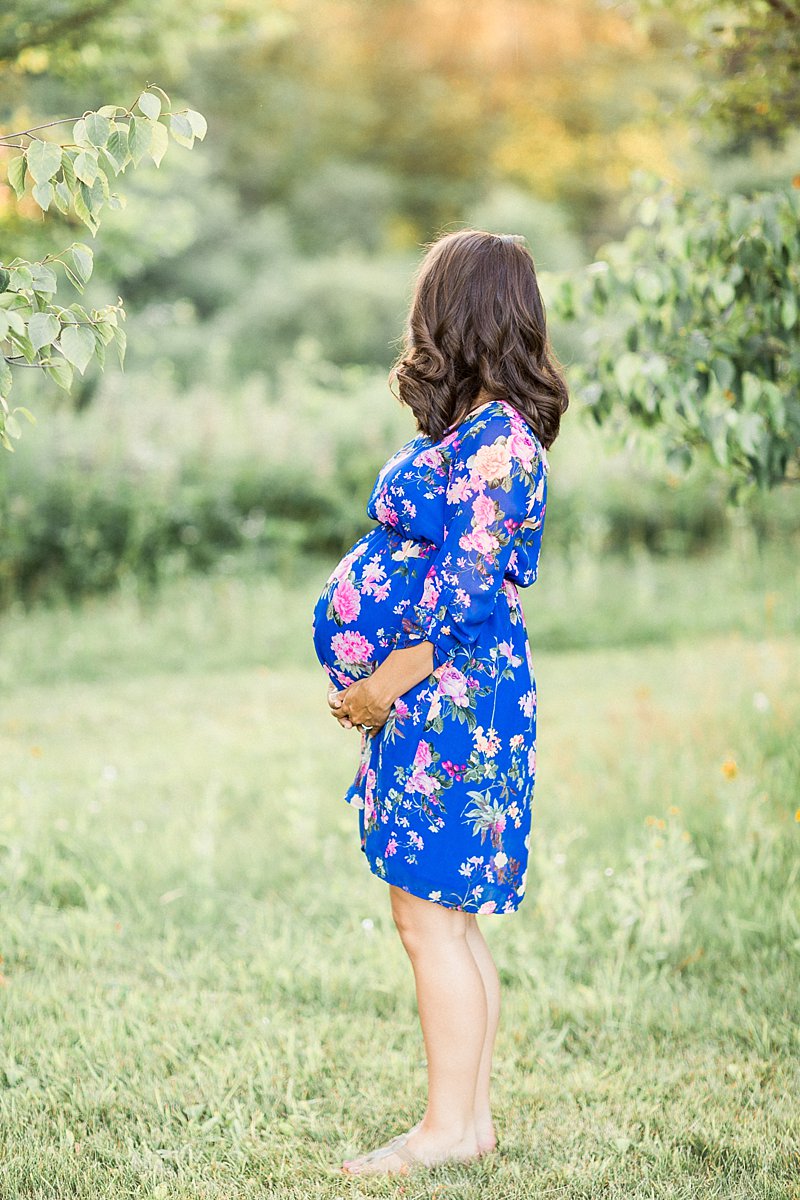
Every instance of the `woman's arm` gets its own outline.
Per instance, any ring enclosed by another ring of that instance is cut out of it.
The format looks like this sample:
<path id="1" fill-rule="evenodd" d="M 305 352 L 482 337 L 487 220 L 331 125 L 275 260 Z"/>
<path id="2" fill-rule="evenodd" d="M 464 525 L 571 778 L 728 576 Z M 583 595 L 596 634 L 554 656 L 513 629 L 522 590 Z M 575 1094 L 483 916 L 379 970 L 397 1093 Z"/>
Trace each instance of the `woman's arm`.
<path id="1" fill-rule="evenodd" d="M 393 650 L 370 676 L 351 685 L 341 693 L 329 692 L 329 704 L 333 714 L 343 725 L 371 725 L 373 734 L 384 725 L 397 698 L 428 677 L 433 672 L 433 644 L 424 639 L 410 647 Z"/>
<path id="2" fill-rule="evenodd" d="M 514 550 L 516 530 L 530 518 L 540 514 L 544 499 L 544 465 L 533 440 L 513 428 L 510 433 L 507 418 L 497 416 L 468 429 L 454 456 L 446 496 L 445 537 L 426 574 L 420 601 L 403 615 L 401 632 L 396 643 L 397 649 L 408 647 L 424 639 L 432 643 L 435 667 L 441 666 L 457 650 L 470 647 L 479 635 L 481 625 L 491 614 Z"/>

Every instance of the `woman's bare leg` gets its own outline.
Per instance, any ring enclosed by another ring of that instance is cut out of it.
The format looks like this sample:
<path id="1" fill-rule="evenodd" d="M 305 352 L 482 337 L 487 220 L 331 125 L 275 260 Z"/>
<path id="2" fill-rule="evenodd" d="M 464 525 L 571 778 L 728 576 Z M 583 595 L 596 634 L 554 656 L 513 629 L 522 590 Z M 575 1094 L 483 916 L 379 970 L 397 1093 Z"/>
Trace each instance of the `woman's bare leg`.
<path id="1" fill-rule="evenodd" d="M 467 940 L 481 975 L 487 1000 L 487 1024 L 477 1083 L 474 1108 L 476 1132 L 480 1150 L 484 1152 L 494 1148 L 496 1141 L 492 1118 L 490 1094 L 493 1049 L 500 1016 L 500 985 L 496 966 L 475 915 L 471 913 L 467 933 Z"/>
<path id="2" fill-rule="evenodd" d="M 479 1153 L 475 1123 L 475 1107 L 487 1037 L 488 1008 L 486 987 L 467 935 L 471 922 L 470 915 L 414 896 L 390 884 L 393 917 L 414 970 L 418 1008 L 426 1052 L 428 1077 L 428 1104 L 421 1123 L 410 1132 L 405 1143 L 420 1159 L 431 1164 L 448 1159 L 468 1159 Z M 402 1169 L 403 1161 L 390 1151 L 367 1162 L 369 1155 L 349 1162 L 346 1168 L 359 1173 L 392 1172 Z"/>

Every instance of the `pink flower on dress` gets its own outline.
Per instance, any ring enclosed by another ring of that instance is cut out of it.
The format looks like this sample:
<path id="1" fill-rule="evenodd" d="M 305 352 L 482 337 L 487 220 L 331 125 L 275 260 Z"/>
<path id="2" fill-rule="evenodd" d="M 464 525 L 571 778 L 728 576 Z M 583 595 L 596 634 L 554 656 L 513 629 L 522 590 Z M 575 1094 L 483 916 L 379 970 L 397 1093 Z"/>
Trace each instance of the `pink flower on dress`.
<path id="1" fill-rule="evenodd" d="M 536 447 L 532 439 L 522 431 L 514 430 L 509 437 L 508 445 L 511 455 L 519 460 L 525 470 L 530 471 L 531 465 L 536 455 Z"/>
<path id="2" fill-rule="evenodd" d="M 500 437 L 493 444 L 481 446 L 474 454 L 469 461 L 474 471 L 488 483 L 500 482 L 508 476 L 511 464 L 511 458 L 506 437 Z"/>
<path id="3" fill-rule="evenodd" d="M 436 584 L 435 579 L 433 575 L 428 575 L 424 581 L 422 595 L 419 602 L 419 606 L 430 609 L 434 609 L 439 600 L 439 589 Z"/>
<path id="4" fill-rule="evenodd" d="M 437 782 L 433 776 L 427 775 L 423 769 L 417 769 L 416 766 L 413 772 L 407 781 L 404 789 L 409 792 L 417 792 L 427 796 L 432 796 L 435 792 L 437 788 Z"/>
<path id="5" fill-rule="evenodd" d="M 394 836 L 392 836 L 387 843 L 385 850 L 385 856 L 391 856 L 395 854 L 397 850 L 397 844 L 396 840 Z"/>
<path id="6" fill-rule="evenodd" d="M 461 548 L 467 550 L 474 550 L 483 555 L 488 556 L 494 554 L 499 546 L 498 539 L 485 528 L 477 528 L 462 536 L 458 541 Z"/>
<path id="7" fill-rule="evenodd" d="M 442 694 L 449 697 L 457 707 L 468 707 L 469 699 L 467 691 L 467 680 L 463 673 L 451 665 L 447 665 L 439 676 L 439 687 Z"/>
<path id="8" fill-rule="evenodd" d="M 431 747 L 430 743 L 421 740 L 418 744 L 415 755 L 414 764 L 415 769 L 429 767 L 433 761 Z"/>
<path id="9" fill-rule="evenodd" d="M 365 552 L 367 547 L 362 544 L 349 552 L 342 558 L 328 579 L 328 584 L 340 581 L 346 577 L 353 563 Z"/>
<path id="10" fill-rule="evenodd" d="M 462 475 L 451 483 L 446 492 L 446 499 L 448 503 L 460 503 L 467 499 L 473 490 L 473 485 L 470 477 L 466 475 Z"/>
<path id="11" fill-rule="evenodd" d="M 355 620 L 358 616 L 361 604 L 359 593 L 350 580 L 344 579 L 338 585 L 333 595 L 332 602 L 334 611 L 342 623 L 348 623 Z"/>
<path id="12" fill-rule="evenodd" d="M 413 459 L 413 466 L 425 465 L 438 468 L 441 464 L 441 458 L 440 454 L 436 449 L 430 448 L 426 448 Z"/>
<path id="13" fill-rule="evenodd" d="M 386 577 L 386 569 L 380 564 L 378 555 L 376 555 L 365 564 L 362 574 L 362 590 L 366 591 L 370 585 L 383 581 Z"/>
<path id="14" fill-rule="evenodd" d="M 388 525 L 393 527 L 398 524 L 398 518 L 396 514 L 387 504 L 385 493 L 381 492 L 376 499 L 375 504 L 375 511 L 377 520 L 382 524 Z"/>
<path id="15" fill-rule="evenodd" d="M 495 901 L 487 901 L 482 904 L 478 910 L 479 914 L 487 914 L 495 912 L 497 906 Z"/>
<path id="16" fill-rule="evenodd" d="M 395 712 L 398 719 L 405 719 L 409 714 L 409 709 L 406 703 L 399 696 L 394 703 Z"/>
<path id="17" fill-rule="evenodd" d="M 374 646 L 361 634 L 354 630 L 347 630 L 334 635 L 331 640 L 331 646 L 337 658 L 342 662 L 363 665 L 370 661 L 374 653 Z"/>
<path id="18" fill-rule="evenodd" d="M 473 518 L 473 522 L 477 527 L 484 528 L 492 523 L 496 520 L 497 512 L 497 507 L 496 502 L 484 494 L 479 494 L 472 503 Z"/>

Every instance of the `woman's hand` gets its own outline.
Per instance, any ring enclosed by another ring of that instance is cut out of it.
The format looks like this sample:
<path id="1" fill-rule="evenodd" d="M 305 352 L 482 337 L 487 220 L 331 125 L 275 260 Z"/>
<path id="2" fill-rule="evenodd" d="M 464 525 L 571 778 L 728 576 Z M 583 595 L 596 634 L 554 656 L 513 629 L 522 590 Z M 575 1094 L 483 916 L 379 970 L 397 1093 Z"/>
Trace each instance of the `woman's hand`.
<path id="1" fill-rule="evenodd" d="M 327 693 L 327 702 L 332 713 L 337 719 L 342 727 L 348 729 L 353 727 L 352 723 L 347 717 L 339 715 L 338 707 L 335 707 L 333 702 L 336 697 L 345 695 L 345 691 L 340 692 L 329 682 Z"/>
<path id="2" fill-rule="evenodd" d="M 373 737 L 378 733 L 390 716 L 394 700 L 383 690 L 373 674 L 365 679 L 354 682 L 342 691 L 338 692 L 331 688 L 328 693 L 328 701 L 332 714 L 344 728 L 363 727 Z"/>

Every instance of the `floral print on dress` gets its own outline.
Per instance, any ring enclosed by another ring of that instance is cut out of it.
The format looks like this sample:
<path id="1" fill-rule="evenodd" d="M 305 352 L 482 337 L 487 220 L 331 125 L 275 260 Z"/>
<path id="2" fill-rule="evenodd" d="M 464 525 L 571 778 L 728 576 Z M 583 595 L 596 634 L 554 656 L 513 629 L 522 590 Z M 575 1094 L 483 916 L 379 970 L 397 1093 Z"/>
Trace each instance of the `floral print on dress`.
<path id="1" fill-rule="evenodd" d="M 538 437 L 508 401 L 496 400 L 476 411 L 438 443 L 420 434 L 398 450 L 380 470 L 367 503 L 367 514 L 378 524 L 353 545 L 330 575 L 315 605 L 312 626 L 315 650 L 330 679 L 340 688 L 371 673 L 390 651 L 427 639 L 433 643 L 433 673 L 397 699 L 387 722 L 374 738 L 362 732 L 358 770 L 344 798 L 359 809 L 360 844 L 373 873 L 418 896 L 464 911 L 502 913 L 514 911 L 524 897 L 536 763 L 536 692 L 532 654 L 517 589 L 536 581 L 545 516 L 549 465 Z"/>

